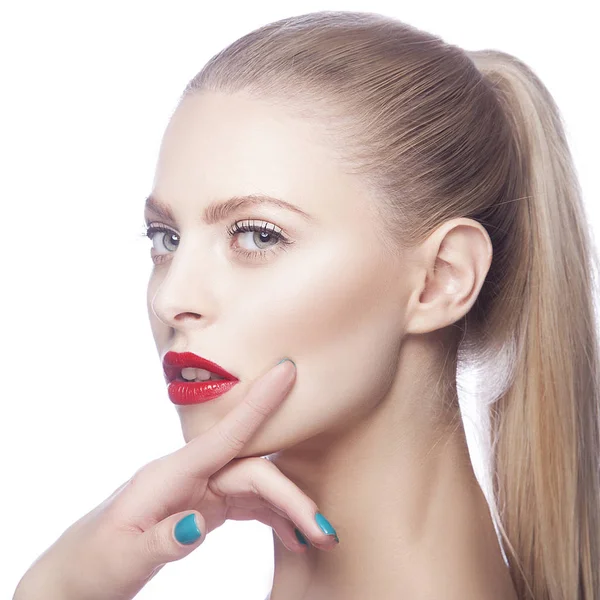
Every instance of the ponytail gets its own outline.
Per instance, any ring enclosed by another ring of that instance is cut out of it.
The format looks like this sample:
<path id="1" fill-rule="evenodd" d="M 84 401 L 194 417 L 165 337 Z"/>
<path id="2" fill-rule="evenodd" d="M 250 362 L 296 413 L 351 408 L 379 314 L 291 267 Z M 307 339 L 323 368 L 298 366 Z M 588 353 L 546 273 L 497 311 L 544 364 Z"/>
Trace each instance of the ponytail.
<path id="1" fill-rule="evenodd" d="M 598 286 L 598 256 L 586 218 L 575 171 L 558 109 L 547 89 L 527 66 L 510 55 L 496 51 L 467 52 L 496 95 L 511 126 L 522 171 L 520 217 L 527 264 L 518 270 L 525 292 L 514 335 L 516 351 L 513 380 L 490 410 L 492 482 L 497 525 L 501 533 L 512 577 L 520 600 L 600 600 L 600 380 L 598 318 L 593 295 Z"/>

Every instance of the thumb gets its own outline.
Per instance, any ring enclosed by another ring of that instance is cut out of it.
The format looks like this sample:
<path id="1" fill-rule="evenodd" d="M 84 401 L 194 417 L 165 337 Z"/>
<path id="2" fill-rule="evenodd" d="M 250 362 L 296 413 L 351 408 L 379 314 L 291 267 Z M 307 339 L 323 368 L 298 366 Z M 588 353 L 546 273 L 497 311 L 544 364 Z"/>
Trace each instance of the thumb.
<path id="1" fill-rule="evenodd" d="M 205 521 L 202 515 L 196 511 L 187 511 L 172 515 L 159 522 L 143 533 L 140 540 L 146 560 L 153 565 L 160 565 L 178 560 L 188 555 L 204 541 L 206 529 Z"/>

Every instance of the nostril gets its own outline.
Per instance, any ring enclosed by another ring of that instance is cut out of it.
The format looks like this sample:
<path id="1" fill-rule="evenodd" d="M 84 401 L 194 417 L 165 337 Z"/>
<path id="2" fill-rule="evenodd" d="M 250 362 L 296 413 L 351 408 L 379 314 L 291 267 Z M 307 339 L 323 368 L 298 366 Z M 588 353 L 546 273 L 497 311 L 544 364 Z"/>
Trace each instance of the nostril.
<path id="1" fill-rule="evenodd" d="M 179 314 L 174 317 L 175 320 L 180 320 L 190 318 L 196 319 L 200 319 L 201 317 L 202 316 L 197 313 L 189 312 L 184 312 Z"/>

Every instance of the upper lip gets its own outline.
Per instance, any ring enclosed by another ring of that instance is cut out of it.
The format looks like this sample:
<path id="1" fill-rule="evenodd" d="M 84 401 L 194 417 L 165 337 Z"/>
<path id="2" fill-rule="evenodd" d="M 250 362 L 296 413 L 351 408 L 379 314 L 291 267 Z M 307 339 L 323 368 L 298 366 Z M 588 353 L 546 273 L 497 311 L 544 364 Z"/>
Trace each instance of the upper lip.
<path id="1" fill-rule="evenodd" d="M 189 367 L 204 369 L 219 376 L 229 380 L 238 380 L 232 375 L 220 366 L 213 362 L 199 356 L 191 352 L 186 352 L 180 353 L 172 351 L 168 351 L 163 358 L 163 366 L 165 377 L 169 383 L 178 377 L 181 377 L 181 372 L 182 368 Z"/>

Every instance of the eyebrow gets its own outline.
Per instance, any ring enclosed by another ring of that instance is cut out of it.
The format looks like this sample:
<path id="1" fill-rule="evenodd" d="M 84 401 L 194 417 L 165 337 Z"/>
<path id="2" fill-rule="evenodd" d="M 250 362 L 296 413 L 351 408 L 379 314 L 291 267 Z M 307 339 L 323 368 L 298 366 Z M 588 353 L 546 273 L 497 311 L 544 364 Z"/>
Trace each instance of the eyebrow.
<path id="1" fill-rule="evenodd" d="M 313 217 L 296 206 L 277 198 L 262 194 L 251 194 L 231 197 L 224 201 L 214 201 L 203 210 L 203 220 L 208 224 L 213 224 L 225 219 L 232 213 L 240 209 L 262 205 L 266 204 L 289 210 L 301 216 L 309 222 L 314 221 Z M 150 194 L 146 200 L 145 205 L 145 209 L 153 212 L 163 219 L 176 222 L 171 208 Z"/>

